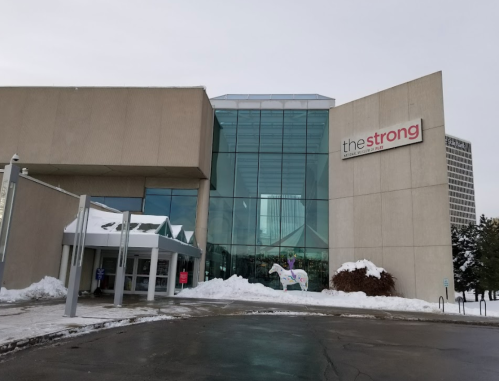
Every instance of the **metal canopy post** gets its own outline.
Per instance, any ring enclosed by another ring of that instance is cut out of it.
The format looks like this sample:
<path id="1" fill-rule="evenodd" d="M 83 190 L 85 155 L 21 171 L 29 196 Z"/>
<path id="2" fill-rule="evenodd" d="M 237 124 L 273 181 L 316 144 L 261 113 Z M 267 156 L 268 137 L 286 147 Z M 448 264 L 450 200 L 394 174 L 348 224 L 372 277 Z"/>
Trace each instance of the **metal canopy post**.
<path id="1" fill-rule="evenodd" d="M 19 177 L 19 167 L 9 164 L 5 166 L 0 192 L 0 289 L 3 283 L 3 274 L 4 274 L 8 240 L 13 209 L 18 179 Z"/>
<path id="2" fill-rule="evenodd" d="M 80 198 L 74 241 L 71 263 L 70 275 L 68 285 L 68 290 L 65 308 L 65 316 L 74 317 L 76 316 L 76 312 L 81 274 L 85 244 L 86 233 L 89 213 L 90 197 L 86 195 L 82 195 Z"/>
<path id="3" fill-rule="evenodd" d="M 124 287 L 126 267 L 127 257 L 127 253 L 129 240 L 130 222 L 131 215 L 129 211 L 125 211 L 127 212 L 123 212 L 123 216 L 121 229 L 120 244 L 117 264 L 115 285 L 114 304 L 117 308 L 122 306 L 123 298 Z"/>

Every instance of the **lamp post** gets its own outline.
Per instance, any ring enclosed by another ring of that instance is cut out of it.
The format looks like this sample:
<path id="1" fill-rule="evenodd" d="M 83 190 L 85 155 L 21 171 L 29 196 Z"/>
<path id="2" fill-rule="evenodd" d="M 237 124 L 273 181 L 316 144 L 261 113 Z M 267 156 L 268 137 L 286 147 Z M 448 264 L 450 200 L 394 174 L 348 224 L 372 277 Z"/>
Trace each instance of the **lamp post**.
<path id="1" fill-rule="evenodd" d="M 10 227 L 12 216 L 18 179 L 20 170 L 18 166 L 14 165 L 13 162 L 19 161 L 19 156 L 15 153 L 10 161 L 10 164 L 6 165 L 4 169 L 3 179 L 0 190 L 0 288 L 3 283 L 3 277 L 7 252 Z"/>

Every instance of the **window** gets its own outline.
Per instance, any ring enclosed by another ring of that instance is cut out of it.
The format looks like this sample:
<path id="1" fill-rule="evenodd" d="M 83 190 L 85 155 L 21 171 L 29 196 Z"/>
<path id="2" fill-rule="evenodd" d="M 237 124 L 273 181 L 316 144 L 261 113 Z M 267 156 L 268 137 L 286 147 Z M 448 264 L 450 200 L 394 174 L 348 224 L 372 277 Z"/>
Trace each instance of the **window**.
<path id="1" fill-rule="evenodd" d="M 178 189 L 156 188 L 147 188 L 145 192 L 144 214 L 153 215 L 159 215 L 168 216 L 172 225 L 182 225 L 185 231 L 195 231 L 197 204 L 197 189 Z"/>

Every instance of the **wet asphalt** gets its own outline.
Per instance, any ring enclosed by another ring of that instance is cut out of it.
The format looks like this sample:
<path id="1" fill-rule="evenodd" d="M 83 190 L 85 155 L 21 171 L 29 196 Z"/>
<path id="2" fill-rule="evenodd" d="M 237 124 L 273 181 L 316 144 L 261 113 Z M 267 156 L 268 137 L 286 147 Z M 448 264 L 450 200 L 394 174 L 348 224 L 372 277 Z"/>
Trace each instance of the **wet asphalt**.
<path id="1" fill-rule="evenodd" d="M 499 380 L 499 329 L 495 327 L 410 321 L 397 321 L 363 317 L 311 316 L 290 316 L 267 313 L 229 315 L 218 315 L 171 320 L 110 329 L 6 355 L 0 358 L 0 380 L 71 380 L 254 380 Z"/>

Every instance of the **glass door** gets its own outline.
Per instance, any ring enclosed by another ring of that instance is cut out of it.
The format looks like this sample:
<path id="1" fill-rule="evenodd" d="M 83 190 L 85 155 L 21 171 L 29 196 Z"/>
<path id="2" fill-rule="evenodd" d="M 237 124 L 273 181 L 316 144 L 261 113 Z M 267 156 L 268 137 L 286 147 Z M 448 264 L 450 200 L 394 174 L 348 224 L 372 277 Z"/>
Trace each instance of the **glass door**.
<path id="1" fill-rule="evenodd" d="M 137 256 L 128 256 L 126 265 L 124 287 L 124 293 L 130 294 L 141 293 L 147 293 L 149 285 L 150 258 Z M 101 266 L 105 270 L 105 274 L 100 286 L 103 291 L 114 292 L 115 286 L 117 258 L 117 254 L 108 254 L 103 256 Z M 156 274 L 156 280 L 155 293 L 166 293 L 167 289 L 167 285 L 169 264 L 169 260 L 163 259 L 159 259 Z"/>
<path id="2" fill-rule="evenodd" d="M 135 292 L 147 292 L 149 285 L 149 280 L 150 266 L 151 260 L 148 258 L 137 258 L 137 267 L 135 288 Z M 155 293 L 166 293 L 167 289 L 168 270 L 169 266 L 169 260 L 159 259 L 156 274 L 156 278 Z"/>

